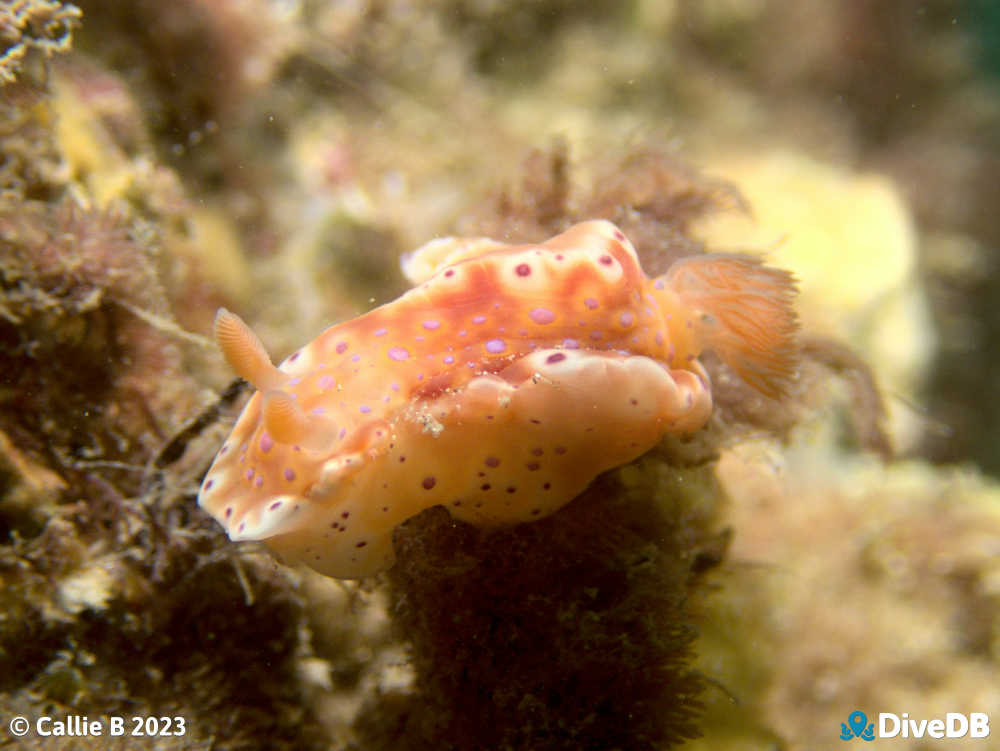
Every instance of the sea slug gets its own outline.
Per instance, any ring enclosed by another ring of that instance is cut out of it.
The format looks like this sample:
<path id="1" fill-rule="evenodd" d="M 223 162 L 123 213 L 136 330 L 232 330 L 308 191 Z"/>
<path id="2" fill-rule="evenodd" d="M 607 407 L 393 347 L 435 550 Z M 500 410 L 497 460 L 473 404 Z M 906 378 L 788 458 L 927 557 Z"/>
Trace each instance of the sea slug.
<path id="1" fill-rule="evenodd" d="M 697 255 L 676 262 L 663 277 L 646 278 L 632 245 L 613 223 L 597 220 L 582 223 L 539 245 L 509 245 L 482 238 L 436 239 L 403 260 L 404 270 L 416 286 L 397 299 L 353 320 L 334 325 L 275 367 L 255 334 L 233 313 L 220 309 L 215 321 L 215 338 L 233 370 L 257 388 L 200 486 L 199 502 L 235 540 L 263 540 L 287 562 L 301 562 L 336 578 L 358 578 L 376 573 L 393 563 L 393 528 L 428 507 L 441 504 L 457 519 L 483 526 L 528 522 L 551 514 L 581 492 L 599 473 L 639 457 L 668 433 L 694 432 L 705 424 L 713 408 L 709 380 L 697 357 L 711 348 L 749 385 L 766 396 L 780 396 L 795 372 L 794 279 L 748 255 Z"/>

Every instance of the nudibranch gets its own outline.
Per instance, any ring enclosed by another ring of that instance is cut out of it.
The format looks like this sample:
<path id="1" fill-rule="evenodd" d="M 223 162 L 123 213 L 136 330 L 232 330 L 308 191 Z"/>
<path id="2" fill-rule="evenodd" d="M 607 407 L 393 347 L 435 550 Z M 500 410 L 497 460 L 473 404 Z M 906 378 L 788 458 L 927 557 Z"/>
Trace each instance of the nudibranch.
<path id="1" fill-rule="evenodd" d="M 392 565 L 394 527 L 428 507 L 441 504 L 457 519 L 481 526 L 506 525 L 545 518 L 579 494 L 599 473 L 639 457 L 668 433 L 694 432 L 706 423 L 713 408 L 709 380 L 697 357 L 706 349 L 714 350 L 746 383 L 766 396 L 779 396 L 794 374 L 793 276 L 746 255 L 700 255 L 679 260 L 662 277 L 647 279 L 632 245 L 613 223 L 588 220 L 541 244 L 510 245 L 482 238 L 435 239 L 403 260 L 404 271 L 416 286 L 396 300 L 329 329 L 275 367 L 257 336 L 234 314 L 221 308 L 215 320 L 215 338 L 231 368 L 257 388 L 207 473 L 197 501 L 237 540 L 263 540 L 287 562 L 301 562 L 338 579 L 365 577 Z"/>

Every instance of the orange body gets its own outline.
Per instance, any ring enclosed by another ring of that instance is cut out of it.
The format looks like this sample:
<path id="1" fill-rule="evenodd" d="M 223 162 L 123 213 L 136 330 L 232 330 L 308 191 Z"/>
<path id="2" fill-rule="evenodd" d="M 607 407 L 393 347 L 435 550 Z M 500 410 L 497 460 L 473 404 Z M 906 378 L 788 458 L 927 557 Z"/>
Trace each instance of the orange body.
<path id="1" fill-rule="evenodd" d="M 767 395 L 777 395 L 793 371 L 793 285 L 790 275 L 743 256 L 697 256 L 674 265 L 663 278 L 647 279 L 629 242 L 613 224 L 593 220 L 538 245 L 509 246 L 482 238 L 433 241 L 403 262 L 416 287 L 398 299 L 352 321 L 332 326 L 275 368 L 252 332 L 233 314 L 220 310 L 216 327 L 217 340 L 234 369 L 258 387 L 206 477 L 198 501 L 237 539 L 263 539 L 289 561 L 301 561 L 335 577 L 350 578 L 371 574 L 391 563 L 394 526 L 431 505 L 444 504 L 456 518 L 483 525 L 516 523 L 547 516 L 579 493 L 599 472 L 629 461 L 649 449 L 667 432 L 690 432 L 702 426 L 711 414 L 711 387 L 696 357 L 707 347 L 716 350 L 748 383 Z"/>

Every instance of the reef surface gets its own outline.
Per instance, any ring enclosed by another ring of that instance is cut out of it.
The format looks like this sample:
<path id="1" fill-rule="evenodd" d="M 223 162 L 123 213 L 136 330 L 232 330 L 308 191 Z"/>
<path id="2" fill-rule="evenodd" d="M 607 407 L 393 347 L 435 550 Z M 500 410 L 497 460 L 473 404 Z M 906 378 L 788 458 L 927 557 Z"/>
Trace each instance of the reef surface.
<path id="1" fill-rule="evenodd" d="M 996 81 L 977 67 L 975 3 L 727 2 L 354 2 L 19 0 L 0 4 L 0 733 L 17 748 L 324 749 L 834 748 L 852 710 L 934 719 L 949 711 L 1000 716 L 1000 499 L 994 399 L 997 224 L 991 191 L 998 165 Z M 354 317 L 406 290 L 398 257 L 438 235 L 487 235 L 509 242 L 535 242 L 592 217 L 615 221 L 634 243 L 649 274 L 662 273 L 674 259 L 708 250 L 759 252 L 799 276 L 802 356 L 797 386 L 780 402 L 755 395 L 718 361 L 707 361 L 718 408 L 707 429 L 665 442 L 635 462 L 606 474 L 551 518 L 488 534 L 430 508 L 396 532 L 397 563 L 386 575 L 348 584 L 280 565 L 260 546 L 233 543 L 194 502 L 203 474 L 247 396 L 207 338 L 218 306 L 239 311 L 281 357 L 332 323 Z M 157 738 L 38 736 L 40 717 L 183 717 Z M 27 717 L 31 732 L 14 738 L 8 721 Z"/>

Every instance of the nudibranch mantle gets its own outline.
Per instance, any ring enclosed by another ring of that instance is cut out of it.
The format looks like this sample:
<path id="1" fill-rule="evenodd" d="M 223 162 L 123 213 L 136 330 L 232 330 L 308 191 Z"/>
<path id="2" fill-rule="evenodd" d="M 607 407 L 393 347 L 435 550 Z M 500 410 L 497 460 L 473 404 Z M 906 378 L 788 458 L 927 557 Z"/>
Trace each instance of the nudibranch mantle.
<path id="1" fill-rule="evenodd" d="M 394 561 L 392 534 L 397 525 L 432 505 L 444 505 L 455 518 L 485 527 L 537 520 L 556 511 L 584 489 L 599 473 L 639 457 L 669 432 L 691 432 L 705 425 L 713 406 L 708 378 L 697 358 L 704 349 L 712 349 L 749 384 L 768 397 L 780 394 L 794 373 L 794 282 L 791 275 L 743 255 L 704 255 L 682 259 L 660 278 L 646 278 L 631 242 L 609 221 L 588 221 L 538 245 L 509 245 L 482 238 L 437 239 L 402 260 L 414 288 L 395 300 L 353 320 L 334 325 L 275 368 L 258 338 L 236 315 L 221 309 L 216 317 L 215 337 L 232 368 L 257 388 L 203 480 L 198 501 L 236 540 L 263 540 L 288 563 L 300 562 L 335 578 L 359 578 L 379 572 Z"/>

